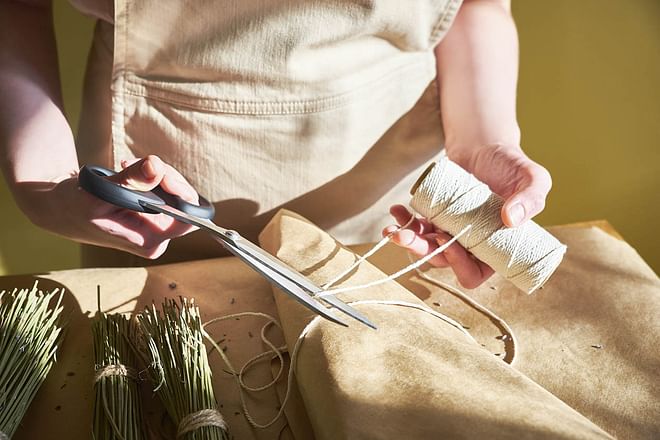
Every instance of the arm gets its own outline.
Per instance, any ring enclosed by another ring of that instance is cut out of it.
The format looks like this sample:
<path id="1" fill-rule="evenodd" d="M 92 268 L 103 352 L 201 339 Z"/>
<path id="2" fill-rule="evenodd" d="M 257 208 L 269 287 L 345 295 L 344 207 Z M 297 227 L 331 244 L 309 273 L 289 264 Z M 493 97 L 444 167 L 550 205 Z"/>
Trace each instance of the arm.
<path id="1" fill-rule="evenodd" d="M 451 30 L 435 51 L 437 61 L 439 89 L 441 99 L 443 124 L 446 135 L 446 149 L 450 158 L 474 174 L 507 200 L 502 212 L 503 222 L 508 226 L 515 226 L 543 211 L 546 197 L 551 187 L 550 175 L 544 168 L 530 160 L 520 149 L 520 132 L 516 115 L 516 94 L 518 63 L 518 46 L 517 35 L 508 0 L 467 0 L 461 9 Z"/>
<path id="2" fill-rule="evenodd" d="M 73 136 L 64 114 L 59 79 L 56 47 L 52 19 L 51 0 L 34 0 L 30 1 L 0 1 L 0 97 L 0 168 L 18 205 L 33 223 L 50 231 L 81 242 L 116 248 L 150 258 L 156 258 L 164 252 L 170 239 L 192 231 L 190 227 L 169 220 L 165 217 L 135 213 L 111 206 L 78 189 L 77 182 L 78 163 Z M 189 201 L 196 202 L 197 194 L 179 173 L 156 157 L 151 156 L 128 166 L 115 177 L 116 182 L 139 189 L 150 189 L 160 184 L 170 193 L 176 194 Z"/>
<path id="3" fill-rule="evenodd" d="M 550 175 L 545 169 L 528 158 L 520 148 L 520 131 L 516 116 L 516 92 L 518 65 L 518 48 L 517 33 L 511 13 L 509 0 L 465 0 L 451 29 L 435 50 L 437 65 L 437 78 L 447 155 L 454 161 L 473 174 L 506 200 L 501 213 L 503 223 L 508 226 L 516 226 L 542 211 L 551 185 Z M 455 244 L 431 262 L 440 267 L 451 266 L 463 286 L 474 289 L 493 273 L 492 269 Z M 424 220 L 416 220 L 409 229 L 394 235 L 394 241 L 420 255 L 425 255 L 447 240 L 448 236 Z M 411 215 L 404 206 L 396 205 L 391 211 L 398 224 L 405 224 Z M 390 232 L 396 227 L 388 227 L 384 232 Z"/>

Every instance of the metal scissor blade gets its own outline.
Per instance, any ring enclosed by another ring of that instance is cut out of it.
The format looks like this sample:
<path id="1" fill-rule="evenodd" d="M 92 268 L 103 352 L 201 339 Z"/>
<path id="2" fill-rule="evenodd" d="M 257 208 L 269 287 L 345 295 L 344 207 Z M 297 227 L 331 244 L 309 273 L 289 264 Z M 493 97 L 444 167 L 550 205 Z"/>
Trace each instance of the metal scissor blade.
<path id="1" fill-rule="evenodd" d="M 361 322 L 371 328 L 377 331 L 377 326 L 362 314 L 356 310 L 356 309 L 340 300 L 334 296 L 329 295 L 327 296 L 321 297 L 321 299 L 344 313 Z"/>
<path id="2" fill-rule="evenodd" d="M 237 236 L 235 241 L 235 245 L 242 249 L 244 252 L 252 254 L 264 264 L 269 266 L 302 288 L 313 294 L 323 292 L 323 290 L 297 271 L 244 238 Z M 320 298 L 322 300 L 354 319 L 355 319 L 372 328 L 377 330 L 377 326 L 357 310 L 334 296 L 325 296 Z"/>
<path id="3" fill-rule="evenodd" d="M 227 249 L 269 280 L 292 298 L 315 313 L 333 322 L 341 325 L 347 327 L 347 324 L 333 315 L 330 310 L 315 299 L 305 290 L 277 271 L 262 262 L 249 253 L 244 252 L 234 245 L 230 244 L 218 239 Z"/>
<path id="4" fill-rule="evenodd" d="M 298 302 L 315 313 L 330 321 L 347 327 L 347 324 L 333 315 L 328 308 L 315 299 L 304 289 L 295 282 L 277 270 L 279 266 L 260 259 L 261 253 L 257 254 L 243 249 L 235 244 L 237 239 L 243 243 L 250 243 L 234 231 L 227 230 L 216 225 L 212 221 L 198 218 L 167 205 L 154 205 L 146 203 L 146 207 L 170 216 L 185 223 L 200 227 L 209 233 L 228 250 L 270 281 Z M 259 248 L 253 245 L 257 249 L 274 259 L 274 258 Z M 285 264 L 277 260 L 273 260 L 281 264 Z"/>

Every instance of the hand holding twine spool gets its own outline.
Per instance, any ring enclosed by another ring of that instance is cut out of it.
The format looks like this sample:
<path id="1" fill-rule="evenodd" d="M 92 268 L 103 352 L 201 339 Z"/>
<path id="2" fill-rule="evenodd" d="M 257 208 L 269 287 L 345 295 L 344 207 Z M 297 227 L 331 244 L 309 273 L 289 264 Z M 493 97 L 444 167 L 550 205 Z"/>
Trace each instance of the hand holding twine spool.
<path id="1" fill-rule="evenodd" d="M 527 293 L 531 293 L 544 284 L 559 265 L 566 250 L 566 246 L 537 224 L 530 220 L 514 228 L 508 228 L 502 222 L 500 213 L 505 200 L 491 191 L 488 186 L 453 162 L 443 153 L 438 161 L 429 167 L 416 183 L 411 190 L 412 196 L 411 207 L 434 224 L 438 228 L 452 235 L 456 235 L 468 225 L 472 225 L 469 231 L 461 236 L 458 241 L 465 249 L 490 266 L 499 274 Z"/>

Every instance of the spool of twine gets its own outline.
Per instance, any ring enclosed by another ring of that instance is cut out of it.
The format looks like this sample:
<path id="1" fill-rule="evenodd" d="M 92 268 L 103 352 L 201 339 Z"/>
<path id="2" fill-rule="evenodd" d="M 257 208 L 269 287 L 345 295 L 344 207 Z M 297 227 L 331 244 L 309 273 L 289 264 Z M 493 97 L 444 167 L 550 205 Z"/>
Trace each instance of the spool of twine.
<path id="1" fill-rule="evenodd" d="M 559 265 L 566 250 L 566 246 L 537 224 L 530 220 L 514 228 L 508 228 L 502 222 L 500 213 L 505 200 L 491 191 L 488 186 L 450 160 L 443 153 L 439 160 L 427 169 L 411 190 L 412 196 L 411 207 L 437 227 L 453 236 L 459 233 L 468 225 L 472 225 L 469 231 L 459 238 L 458 242 L 475 256 L 489 265 L 499 274 L 527 293 L 531 293 L 545 283 Z"/>

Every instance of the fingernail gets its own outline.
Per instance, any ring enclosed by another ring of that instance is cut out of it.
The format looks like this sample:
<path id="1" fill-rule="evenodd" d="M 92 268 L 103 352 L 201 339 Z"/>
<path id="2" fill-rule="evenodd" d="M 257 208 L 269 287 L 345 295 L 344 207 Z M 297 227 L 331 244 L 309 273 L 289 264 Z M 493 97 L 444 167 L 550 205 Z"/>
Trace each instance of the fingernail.
<path id="1" fill-rule="evenodd" d="M 141 167 L 141 170 L 143 174 L 146 179 L 151 180 L 155 178 L 157 174 L 157 173 L 153 165 L 150 160 L 146 159 L 143 163 Z"/>
<path id="2" fill-rule="evenodd" d="M 513 226 L 519 225 L 523 220 L 525 216 L 525 211 L 523 205 L 520 203 L 516 203 L 508 209 L 508 216 Z"/>
<path id="3" fill-rule="evenodd" d="M 414 232 L 407 229 L 405 229 L 400 231 L 397 235 L 398 240 L 397 241 L 403 246 L 408 246 L 412 244 L 414 242 L 416 235 Z"/>

